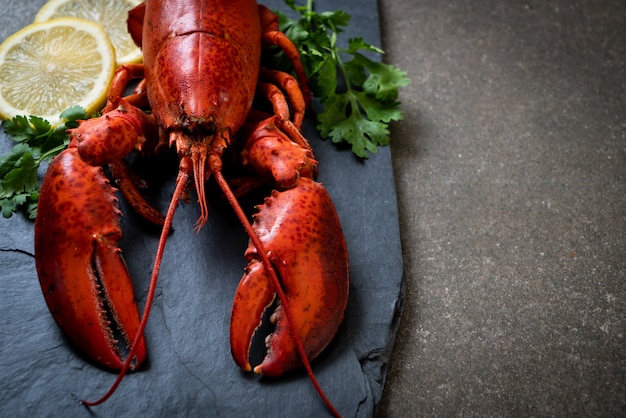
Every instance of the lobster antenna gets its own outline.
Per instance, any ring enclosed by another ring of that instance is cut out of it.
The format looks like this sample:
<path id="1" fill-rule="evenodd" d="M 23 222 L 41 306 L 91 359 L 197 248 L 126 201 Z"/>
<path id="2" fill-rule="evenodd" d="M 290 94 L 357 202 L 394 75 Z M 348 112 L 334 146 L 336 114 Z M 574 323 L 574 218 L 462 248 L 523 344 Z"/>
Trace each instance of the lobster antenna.
<path id="1" fill-rule="evenodd" d="M 111 397 L 123 379 L 131 365 L 148 320 L 155 294 L 158 275 L 167 238 L 171 229 L 173 217 L 181 197 L 189 179 L 190 165 L 187 157 L 181 160 L 179 173 L 176 182 L 176 187 L 169 206 L 160 237 L 150 282 L 149 289 L 140 325 L 123 366 L 114 382 L 107 392 L 99 399 L 93 402 L 84 400 L 81 403 L 87 407 L 99 405 Z"/>
<path id="2" fill-rule="evenodd" d="M 289 330 L 294 341 L 299 355 L 310 379 L 314 387 L 333 416 L 337 417 L 341 416 L 328 398 L 319 384 L 313 372 L 301 339 L 299 335 L 295 330 L 294 322 L 289 307 L 289 303 L 283 290 L 274 268 L 260 240 L 254 231 L 251 224 L 243 211 L 230 187 L 221 172 L 222 163 L 219 155 L 211 154 L 209 157 L 209 165 L 215 180 L 227 199 L 257 250 L 263 264 L 269 273 L 281 303 L 289 325 Z"/>

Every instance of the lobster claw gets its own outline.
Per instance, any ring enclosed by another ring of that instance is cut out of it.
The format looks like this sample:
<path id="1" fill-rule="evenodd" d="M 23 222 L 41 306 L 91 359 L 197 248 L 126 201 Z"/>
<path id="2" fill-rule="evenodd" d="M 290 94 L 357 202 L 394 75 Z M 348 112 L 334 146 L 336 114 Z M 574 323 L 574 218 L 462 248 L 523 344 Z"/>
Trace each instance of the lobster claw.
<path id="1" fill-rule="evenodd" d="M 322 185 L 308 178 L 300 178 L 297 186 L 280 192 L 275 190 L 254 216 L 253 227 L 268 253 L 276 270 L 288 302 L 290 314 L 295 324 L 309 360 L 313 359 L 330 343 L 342 322 L 348 299 L 348 257 L 345 241 L 335 209 L 330 197 Z M 261 319 L 266 309 L 273 304 L 275 293 L 274 287 L 254 245 L 250 244 L 245 254 L 249 263 L 235 294 L 231 319 L 231 349 L 234 360 L 244 370 L 250 371 L 249 353 L 254 332 L 261 324 Z M 267 353 L 262 363 L 254 368 L 254 372 L 268 376 L 279 376 L 303 364 L 297 352 L 282 305 L 279 304 L 271 318 L 276 330 L 266 338 Z"/>
<path id="2" fill-rule="evenodd" d="M 120 214 L 113 188 L 105 176 L 101 167 L 96 167 L 86 162 L 79 156 L 77 148 L 71 146 L 52 161 L 42 183 L 39 205 L 35 225 L 35 253 L 36 267 L 45 299 L 54 318 L 67 337 L 83 352 L 96 363 L 109 368 L 120 369 L 123 364 L 123 348 L 117 339 L 132 340 L 138 332 L 140 321 L 130 277 L 116 242 L 122 237 L 119 220 Z M 145 343 L 142 336 L 133 367 L 137 367 L 144 361 L 146 354 Z"/>

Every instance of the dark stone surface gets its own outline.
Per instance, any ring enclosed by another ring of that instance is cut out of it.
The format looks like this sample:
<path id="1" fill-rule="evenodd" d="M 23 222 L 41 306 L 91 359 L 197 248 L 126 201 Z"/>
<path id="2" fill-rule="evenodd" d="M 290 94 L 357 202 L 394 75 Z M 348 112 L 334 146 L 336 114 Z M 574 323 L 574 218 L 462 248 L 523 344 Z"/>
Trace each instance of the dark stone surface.
<path id="1" fill-rule="evenodd" d="M 196 204 L 180 206 L 174 220 L 175 229 L 166 247 L 155 303 L 146 333 L 150 356 L 144 371 L 127 376 L 116 394 L 104 405 L 89 411 L 77 404 L 83 398 L 94 399 L 102 395 L 116 375 L 98 369 L 79 356 L 64 339 L 47 310 L 36 276 L 32 246 L 33 224 L 19 215 L 0 221 L 0 394 L 1 415 L 30 416 L 291 416 L 324 416 L 326 411 L 306 376 L 301 372 L 279 380 L 260 379 L 240 372 L 230 357 L 228 330 L 232 297 L 245 265 L 243 253 L 248 241 L 229 211 L 220 205 L 212 205 L 208 225 L 197 235 L 192 227 L 200 213 Z M 394 183 L 389 148 L 384 149 L 365 163 L 316 136 L 312 120 L 307 120 L 305 135 L 310 138 L 320 161 L 320 179 L 327 187 L 336 205 L 347 240 L 351 265 L 350 299 L 346 318 L 336 339 L 313 365 L 321 385 L 344 416 L 370 417 L 381 397 L 402 294 L 402 264 Z M 136 215 L 128 214 L 122 218 L 125 237 L 121 244 L 133 276 L 140 304 L 145 300 L 150 270 L 158 238 L 156 231 L 136 223 Z M 359 35 L 379 45 L 378 19 L 375 0 L 342 2 L 341 8 L 353 12 L 354 23 L 348 36 Z M 0 16 L 0 36 L 2 40 L 31 21 L 43 0 L 28 0 L 5 5 Z M 176 164 L 156 195 L 162 204 L 170 198 Z M 1 134 L 0 152 L 6 152 L 12 146 Z M 318 1 L 319 10 L 336 8 L 336 3 Z M 284 7 L 280 1 L 270 1 L 267 5 Z"/>
<path id="2" fill-rule="evenodd" d="M 406 121 L 394 125 L 392 151 L 398 196 L 407 288 L 405 307 L 380 411 L 382 417 L 435 416 L 620 416 L 626 415 L 626 3 L 621 0 L 604 1 L 562 0 L 536 1 L 380 0 L 384 58 L 408 71 L 413 83 L 401 92 Z"/>

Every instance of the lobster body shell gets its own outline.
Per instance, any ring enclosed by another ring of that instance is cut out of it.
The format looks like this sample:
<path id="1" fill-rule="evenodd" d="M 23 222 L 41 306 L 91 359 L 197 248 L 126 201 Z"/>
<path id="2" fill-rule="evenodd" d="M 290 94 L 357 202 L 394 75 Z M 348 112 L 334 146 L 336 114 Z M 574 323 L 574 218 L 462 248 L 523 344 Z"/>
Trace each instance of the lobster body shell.
<path id="1" fill-rule="evenodd" d="M 199 0 L 160 1 L 148 0 L 145 5 L 145 14 L 143 18 L 143 31 L 139 40 L 136 28 L 133 39 L 141 46 L 143 53 L 147 94 L 152 109 L 161 127 L 167 130 L 185 130 L 195 136 L 228 128 L 232 135 L 241 127 L 252 105 L 259 72 L 261 53 L 261 30 L 258 6 L 254 0 L 235 0 L 227 1 Z"/>

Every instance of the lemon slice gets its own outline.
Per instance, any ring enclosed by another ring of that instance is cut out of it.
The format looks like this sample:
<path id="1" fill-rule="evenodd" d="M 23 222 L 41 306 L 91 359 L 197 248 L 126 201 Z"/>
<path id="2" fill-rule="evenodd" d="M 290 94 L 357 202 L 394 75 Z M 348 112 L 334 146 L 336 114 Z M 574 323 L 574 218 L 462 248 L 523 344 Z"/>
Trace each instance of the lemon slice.
<path id="1" fill-rule="evenodd" d="M 99 110 L 104 104 L 115 69 L 115 52 L 106 34 L 99 25 L 85 20 L 72 18 L 62 18 L 40 23 L 31 24 L 6 39 L 0 46 L 0 118 L 11 118 L 17 115 L 35 115 L 45 118 L 55 125 L 61 112 L 74 105 L 80 105 L 89 113 Z"/>
<path id="2" fill-rule="evenodd" d="M 143 0 L 50 0 L 41 8 L 35 18 L 35 23 L 61 17 L 74 17 L 89 20 L 101 24 L 105 29 L 115 49 L 117 65 L 142 62 L 142 51 L 137 47 L 128 33 L 127 26 L 128 12 Z"/>

